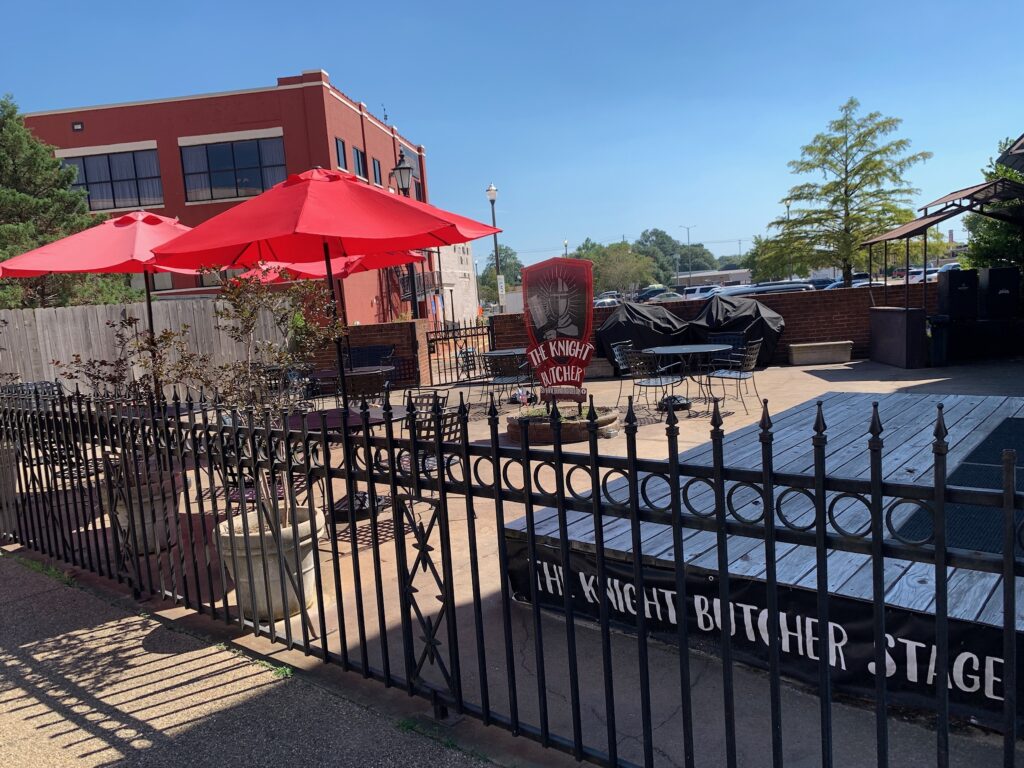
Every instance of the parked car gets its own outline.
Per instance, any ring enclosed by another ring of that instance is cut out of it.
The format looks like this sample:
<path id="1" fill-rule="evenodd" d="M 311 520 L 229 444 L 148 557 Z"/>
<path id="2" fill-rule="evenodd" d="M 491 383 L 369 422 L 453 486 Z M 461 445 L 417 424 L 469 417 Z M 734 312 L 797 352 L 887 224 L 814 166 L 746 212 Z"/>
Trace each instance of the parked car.
<path id="1" fill-rule="evenodd" d="M 618 307 L 621 303 L 617 298 L 607 297 L 609 298 L 599 298 L 594 301 L 593 306 L 594 308 L 613 307 Z"/>
<path id="2" fill-rule="evenodd" d="M 716 285 L 702 285 L 697 286 L 688 287 L 681 291 L 685 300 L 705 299 L 713 295 L 719 291 L 722 286 Z"/>
<path id="3" fill-rule="evenodd" d="M 619 291 L 615 290 L 609 290 L 603 292 L 596 298 L 601 299 L 620 299 L 621 297 Z"/>
<path id="4" fill-rule="evenodd" d="M 743 296 L 802 291 L 813 291 L 814 287 L 810 283 L 801 281 L 779 282 L 754 284 L 722 287 L 715 295 L 726 296 Z"/>
<path id="5" fill-rule="evenodd" d="M 645 302 L 648 303 L 661 303 L 677 301 L 683 301 L 685 297 L 681 294 L 674 291 L 666 291 L 657 294 Z"/>
<path id="6" fill-rule="evenodd" d="M 907 282 L 912 284 L 917 283 L 921 283 L 924 275 L 924 270 L 920 268 L 911 268 Z M 938 269 L 932 268 L 927 268 L 927 282 L 937 282 Z"/>
<path id="7" fill-rule="evenodd" d="M 957 271 L 962 269 L 961 265 L 957 262 L 953 262 L 944 265 L 938 268 L 938 272 Z"/>
<path id="8" fill-rule="evenodd" d="M 661 293 L 668 291 L 667 286 L 656 284 L 652 284 L 639 291 L 634 299 L 640 303 L 646 302 L 651 298 Z"/>
<path id="9" fill-rule="evenodd" d="M 820 290 L 824 289 L 834 281 L 830 278 L 814 278 L 806 281 L 812 285 L 816 290 Z"/>
<path id="10" fill-rule="evenodd" d="M 858 280 L 851 283 L 851 288 L 858 288 L 865 287 L 880 288 L 885 286 L 885 283 L 880 281 Z"/>

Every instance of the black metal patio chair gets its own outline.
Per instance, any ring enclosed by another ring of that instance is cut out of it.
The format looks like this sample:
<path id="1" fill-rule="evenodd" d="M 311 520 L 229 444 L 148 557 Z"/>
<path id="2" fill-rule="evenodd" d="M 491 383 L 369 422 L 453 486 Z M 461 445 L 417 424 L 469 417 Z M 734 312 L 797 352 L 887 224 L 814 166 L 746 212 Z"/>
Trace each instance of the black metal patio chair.
<path id="1" fill-rule="evenodd" d="M 520 354 L 492 354 L 483 356 L 487 376 L 484 380 L 483 398 L 485 402 L 490 394 L 498 393 L 498 403 L 503 402 L 506 391 L 510 394 L 517 388 L 527 386 L 531 391 L 534 386 L 533 374 L 526 355 Z"/>
<path id="2" fill-rule="evenodd" d="M 762 341 L 758 340 L 749 343 L 740 350 L 736 350 L 727 357 L 712 361 L 712 368 L 707 375 L 709 391 L 711 387 L 711 382 L 716 379 L 722 381 L 723 400 L 726 396 L 727 382 L 735 382 L 735 390 L 736 396 L 743 405 L 745 412 L 749 413 L 745 401 L 745 394 L 749 394 L 749 383 L 753 383 L 755 395 L 760 399 L 756 384 L 754 373 L 761 347 Z"/>
<path id="3" fill-rule="evenodd" d="M 620 382 L 615 407 L 618 408 L 621 400 L 623 386 L 625 381 L 630 377 L 630 372 L 629 361 L 626 354 L 627 351 L 634 349 L 633 341 L 626 341 L 616 342 L 611 345 L 614 363 L 614 373 Z"/>
<path id="4" fill-rule="evenodd" d="M 649 392 L 653 389 L 656 393 L 660 392 L 661 396 L 656 398 L 656 405 L 665 397 L 674 393 L 675 387 L 684 381 L 684 377 L 675 371 L 673 366 L 662 366 L 657 355 L 640 350 L 632 349 L 627 349 L 623 351 L 628 367 L 628 377 L 632 380 L 633 386 L 634 400 L 638 389 L 643 395 L 646 403 L 650 406 Z"/>

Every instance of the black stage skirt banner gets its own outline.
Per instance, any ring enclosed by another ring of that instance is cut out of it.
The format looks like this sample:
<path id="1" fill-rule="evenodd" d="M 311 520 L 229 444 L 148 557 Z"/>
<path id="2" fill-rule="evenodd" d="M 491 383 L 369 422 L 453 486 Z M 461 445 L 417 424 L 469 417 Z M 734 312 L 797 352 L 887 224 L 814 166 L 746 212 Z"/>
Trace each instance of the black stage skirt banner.
<path id="1" fill-rule="evenodd" d="M 856 599 L 830 595 L 828 632 L 821 632 L 817 615 L 817 596 L 814 590 L 778 585 L 780 663 L 783 674 L 813 685 L 817 683 L 824 635 L 830 637 L 828 656 L 834 690 L 873 699 L 875 694 L 874 627 L 872 603 Z M 1001 631 L 997 627 L 949 619 L 949 691 L 951 713 L 1000 728 L 1003 700 L 1003 652 Z M 936 669 L 935 616 L 891 607 L 886 610 L 886 671 L 890 703 L 934 710 Z M 642 596 L 638 594 L 632 564 L 606 559 L 603 591 L 607 594 L 610 620 L 618 626 L 635 631 L 637 606 L 643 602 L 649 632 L 670 643 L 678 638 L 675 574 L 671 570 L 644 567 Z M 763 581 L 735 577 L 730 580 L 729 611 L 734 658 L 764 669 L 768 664 L 768 630 L 767 587 Z M 717 575 L 702 569 L 686 569 L 686 621 L 691 642 L 718 644 L 721 638 L 722 612 Z M 595 554 L 571 551 L 569 581 L 574 614 L 598 620 L 600 592 Z M 558 547 L 537 543 L 537 596 L 542 606 L 562 612 L 566 575 Z M 531 593 L 528 548 L 524 539 L 510 536 L 507 540 L 510 584 L 517 599 L 529 602 Z M 1017 701 L 1024 701 L 1024 674 L 1018 674 Z M 1017 659 L 1024 649 L 1017 633 Z"/>

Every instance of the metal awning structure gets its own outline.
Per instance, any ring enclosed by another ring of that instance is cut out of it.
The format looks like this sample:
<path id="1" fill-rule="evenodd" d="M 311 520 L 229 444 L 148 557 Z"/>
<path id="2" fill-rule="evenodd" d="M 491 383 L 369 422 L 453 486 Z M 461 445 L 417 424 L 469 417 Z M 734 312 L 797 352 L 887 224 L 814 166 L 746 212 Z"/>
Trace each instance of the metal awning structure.
<path id="1" fill-rule="evenodd" d="M 920 208 L 924 215 L 880 235 L 865 241 L 861 245 L 867 247 L 882 242 L 905 239 L 924 234 L 930 227 L 954 216 L 966 213 L 975 213 L 1011 223 L 1024 226 L 1024 184 L 1006 179 L 996 179 L 952 192 Z M 1024 167 L 1024 148 L 1020 159 Z"/>
<path id="2" fill-rule="evenodd" d="M 996 162 L 1024 174 L 1024 135 L 1022 135 L 1001 154 Z"/>
<path id="3" fill-rule="evenodd" d="M 874 244 L 896 240 L 908 239 L 925 233 L 927 229 L 934 225 L 959 214 L 959 211 L 945 211 L 945 212 L 923 216 L 899 226 L 883 234 L 862 242 L 862 246 L 869 247 Z"/>

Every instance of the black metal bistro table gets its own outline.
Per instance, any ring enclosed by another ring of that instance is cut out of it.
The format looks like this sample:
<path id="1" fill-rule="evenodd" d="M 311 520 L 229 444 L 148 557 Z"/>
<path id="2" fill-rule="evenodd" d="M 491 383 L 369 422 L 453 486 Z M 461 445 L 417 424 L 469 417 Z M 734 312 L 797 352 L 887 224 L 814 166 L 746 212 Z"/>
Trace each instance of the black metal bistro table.
<path id="1" fill-rule="evenodd" d="M 683 367 L 682 375 L 697 384 L 699 393 L 703 393 L 706 384 L 693 373 L 697 366 L 692 358 L 700 358 L 712 354 L 731 351 L 733 346 L 726 344 L 697 344 L 670 345 L 647 348 L 643 351 L 661 357 L 677 358 Z M 688 410 L 693 403 L 687 398 L 676 395 L 669 395 L 662 400 L 663 409 Z"/>
<path id="2" fill-rule="evenodd" d="M 310 432 L 319 430 L 321 423 L 321 415 L 328 434 L 338 435 L 343 430 L 352 433 L 361 431 L 363 427 L 363 420 L 360 408 L 350 406 L 346 418 L 343 408 L 334 408 L 311 412 L 304 414 L 293 414 L 287 418 L 287 427 L 291 430 L 302 430 L 304 418 Z M 377 407 L 368 409 L 368 424 L 371 428 L 386 423 L 383 409 Z M 400 421 L 406 417 L 407 407 L 396 405 L 392 406 L 390 420 L 393 422 Z M 332 442 L 340 441 L 340 437 L 331 436 Z"/>

